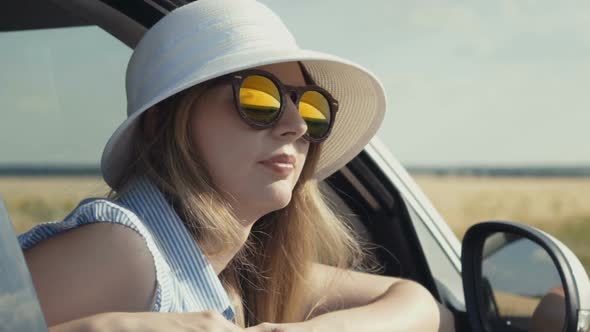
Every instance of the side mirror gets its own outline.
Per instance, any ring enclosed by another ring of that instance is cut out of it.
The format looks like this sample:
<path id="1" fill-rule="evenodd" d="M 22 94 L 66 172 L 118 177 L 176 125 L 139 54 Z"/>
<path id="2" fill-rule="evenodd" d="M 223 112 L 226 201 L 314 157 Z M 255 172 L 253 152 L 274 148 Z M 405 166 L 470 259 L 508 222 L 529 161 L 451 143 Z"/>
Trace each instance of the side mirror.
<path id="1" fill-rule="evenodd" d="M 488 332 L 511 331 L 548 332 L 581 332 L 590 331 L 590 282 L 585 270 L 575 255 L 564 245 L 550 235 L 532 227 L 510 222 L 484 222 L 471 227 L 464 236 L 462 250 L 462 276 L 466 307 L 471 327 L 475 331 Z"/>

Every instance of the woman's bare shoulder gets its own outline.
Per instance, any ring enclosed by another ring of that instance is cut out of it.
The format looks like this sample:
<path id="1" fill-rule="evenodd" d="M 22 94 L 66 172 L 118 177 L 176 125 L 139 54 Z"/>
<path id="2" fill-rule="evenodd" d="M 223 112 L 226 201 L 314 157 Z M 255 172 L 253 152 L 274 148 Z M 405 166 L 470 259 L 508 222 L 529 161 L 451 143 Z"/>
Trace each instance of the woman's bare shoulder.
<path id="1" fill-rule="evenodd" d="M 104 222 L 97 222 L 80 226 L 45 240 L 24 252 L 48 326 L 101 312 L 120 311 L 132 312 L 137 311 L 149 311 L 154 297 L 156 280 L 154 261 L 142 236 L 132 229 L 123 225 Z"/>

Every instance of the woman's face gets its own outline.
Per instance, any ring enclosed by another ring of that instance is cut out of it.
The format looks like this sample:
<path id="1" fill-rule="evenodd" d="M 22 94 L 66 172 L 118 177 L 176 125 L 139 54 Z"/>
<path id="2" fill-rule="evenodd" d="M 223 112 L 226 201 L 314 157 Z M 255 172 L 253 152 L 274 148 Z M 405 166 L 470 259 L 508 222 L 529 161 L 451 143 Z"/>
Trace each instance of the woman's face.
<path id="1" fill-rule="evenodd" d="M 191 122 L 194 143 L 209 169 L 214 184 L 229 197 L 234 211 L 239 218 L 246 221 L 254 221 L 269 212 L 283 208 L 289 203 L 293 189 L 302 171 L 310 144 L 302 137 L 308 128 L 290 98 L 284 98 L 288 104 L 283 115 L 274 127 L 260 130 L 254 129 L 242 120 L 236 110 L 231 83 L 214 86 L 207 90 L 197 101 L 192 111 Z M 304 78 L 297 62 L 257 67 L 273 74 L 286 85 L 305 86 Z"/>

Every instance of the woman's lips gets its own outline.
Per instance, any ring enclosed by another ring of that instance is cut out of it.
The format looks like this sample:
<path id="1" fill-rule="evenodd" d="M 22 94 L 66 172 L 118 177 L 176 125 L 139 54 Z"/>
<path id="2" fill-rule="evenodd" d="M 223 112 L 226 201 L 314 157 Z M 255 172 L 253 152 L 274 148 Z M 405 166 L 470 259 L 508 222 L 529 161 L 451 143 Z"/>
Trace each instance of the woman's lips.
<path id="1" fill-rule="evenodd" d="M 260 162 L 262 164 L 268 168 L 279 174 L 283 176 L 287 176 L 293 172 L 295 168 L 295 157 L 291 155 L 284 154 L 280 154 Z"/>

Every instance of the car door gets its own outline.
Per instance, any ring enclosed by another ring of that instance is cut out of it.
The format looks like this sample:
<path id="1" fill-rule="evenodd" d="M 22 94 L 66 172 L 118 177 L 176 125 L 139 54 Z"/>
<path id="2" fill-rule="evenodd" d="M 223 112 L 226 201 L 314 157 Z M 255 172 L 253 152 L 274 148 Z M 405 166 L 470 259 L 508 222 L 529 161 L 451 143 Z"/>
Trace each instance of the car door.
<path id="1" fill-rule="evenodd" d="M 29 331 L 34 332 L 47 331 L 46 325 L 23 254 L 18 243 L 4 203 L 0 195 L 0 330 L 5 331 Z"/>

